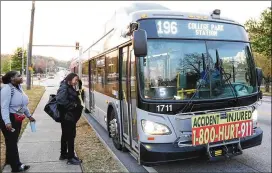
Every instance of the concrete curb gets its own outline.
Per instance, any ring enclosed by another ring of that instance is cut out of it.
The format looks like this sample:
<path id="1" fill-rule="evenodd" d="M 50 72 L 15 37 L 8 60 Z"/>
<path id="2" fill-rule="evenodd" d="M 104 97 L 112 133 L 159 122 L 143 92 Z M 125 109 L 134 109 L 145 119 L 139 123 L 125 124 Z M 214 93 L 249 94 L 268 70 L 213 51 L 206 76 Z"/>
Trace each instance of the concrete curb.
<path id="1" fill-rule="evenodd" d="M 85 116 L 85 113 L 83 113 L 83 116 L 85 120 L 90 126 L 96 134 L 96 135 L 102 143 L 104 146 L 109 152 L 112 156 L 117 162 L 119 165 L 124 171 L 121 172 L 129 172 L 128 170 L 118 158 L 111 150 L 103 139 L 92 126 L 89 122 Z"/>
<path id="2" fill-rule="evenodd" d="M 80 168 L 82 173 L 84 172 L 84 169 L 82 165 L 83 161 L 82 162 L 80 165 Z M 78 156 L 76 150 L 74 151 L 76 156 L 77 158 Z"/>

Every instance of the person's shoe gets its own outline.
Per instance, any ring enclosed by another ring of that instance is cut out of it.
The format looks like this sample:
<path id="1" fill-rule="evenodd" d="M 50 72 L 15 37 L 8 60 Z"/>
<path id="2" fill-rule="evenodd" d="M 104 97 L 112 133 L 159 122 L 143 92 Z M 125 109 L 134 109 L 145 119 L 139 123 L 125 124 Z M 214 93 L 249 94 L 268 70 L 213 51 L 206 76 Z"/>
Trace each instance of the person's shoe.
<path id="1" fill-rule="evenodd" d="M 82 162 L 82 160 L 75 156 L 74 155 L 74 159 L 78 160 L 81 164 Z"/>
<path id="2" fill-rule="evenodd" d="M 70 165 L 80 165 L 81 163 L 81 161 L 74 158 L 70 159 L 68 159 L 67 164 Z"/>
<path id="3" fill-rule="evenodd" d="M 9 165 L 11 164 L 7 161 L 5 161 L 5 165 Z"/>
<path id="4" fill-rule="evenodd" d="M 68 155 L 66 154 L 61 154 L 59 158 L 59 160 L 64 160 L 68 159 Z"/>
<path id="5" fill-rule="evenodd" d="M 11 171 L 14 172 L 23 172 L 29 169 L 30 167 L 31 166 L 22 164 L 18 169 L 14 170 Z"/>
<path id="6" fill-rule="evenodd" d="M 24 165 L 23 163 L 23 168 L 25 172 L 27 170 L 30 169 L 30 165 Z"/>

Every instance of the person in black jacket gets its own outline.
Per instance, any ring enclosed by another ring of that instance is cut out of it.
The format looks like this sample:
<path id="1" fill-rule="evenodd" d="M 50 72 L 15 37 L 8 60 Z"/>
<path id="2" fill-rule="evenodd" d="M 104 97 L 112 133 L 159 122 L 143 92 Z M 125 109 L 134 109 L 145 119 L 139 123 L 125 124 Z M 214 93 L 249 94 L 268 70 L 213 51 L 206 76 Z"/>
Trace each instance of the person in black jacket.
<path id="1" fill-rule="evenodd" d="M 82 111 L 83 108 L 80 101 L 79 94 L 75 89 L 78 83 L 79 79 L 79 78 L 76 73 L 71 73 L 67 75 L 65 79 L 61 82 L 60 87 L 57 92 L 56 98 L 61 118 L 61 126 L 62 130 L 61 143 L 61 154 L 59 159 L 62 160 L 68 159 L 67 164 L 72 164 L 77 165 L 81 163 L 82 161 L 78 158 L 75 156 L 74 149 L 74 143 L 76 135 L 76 124 L 77 122 L 80 118 Z M 67 147 L 68 149 L 68 154 L 67 151 Z"/>

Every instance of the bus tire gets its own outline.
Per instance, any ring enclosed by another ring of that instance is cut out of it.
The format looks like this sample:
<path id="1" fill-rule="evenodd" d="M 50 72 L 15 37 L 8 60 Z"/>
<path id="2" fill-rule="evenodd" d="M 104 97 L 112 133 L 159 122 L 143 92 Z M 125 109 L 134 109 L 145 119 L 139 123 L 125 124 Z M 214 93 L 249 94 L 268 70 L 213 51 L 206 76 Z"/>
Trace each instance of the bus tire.
<path id="1" fill-rule="evenodd" d="M 85 113 L 90 113 L 90 112 L 86 107 L 84 110 Z"/>
<path id="2" fill-rule="evenodd" d="M 119 133 L 120 134 L 118 126 L 117 118 L 113 110 L 112 110 L 110 114 L 111 119 L 110 117 L 109 129 L 110 135 L 112 139 L 114 145 L 116 149 L 121 150 L 122 150 L 122 146 L 120 142 L 120 137 Z"/>

